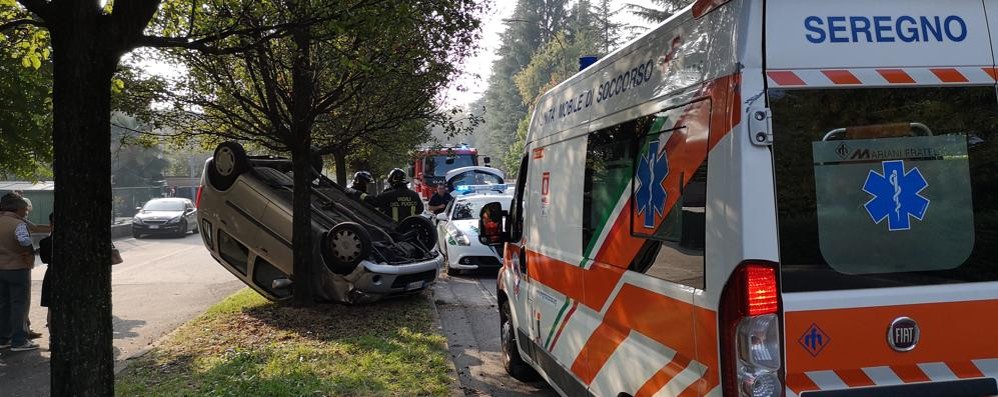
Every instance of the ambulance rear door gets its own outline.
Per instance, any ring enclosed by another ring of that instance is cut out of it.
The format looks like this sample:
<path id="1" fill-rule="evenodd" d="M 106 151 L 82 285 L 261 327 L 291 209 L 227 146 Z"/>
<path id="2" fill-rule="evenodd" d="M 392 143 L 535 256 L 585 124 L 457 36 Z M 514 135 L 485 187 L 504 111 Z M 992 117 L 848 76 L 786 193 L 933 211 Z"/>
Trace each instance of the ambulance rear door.
<path id="1" fill-rule="evenodd" d="M 991 34 L 985 9 L 998 13 L 998 1 L 857 1 L 771 0 L 767 2 L 766 45 L 767 100 L 773 116 L 773 142 L 785 346 L 786 392 L 788 396 L 820 396 L 862 387 L 870 395 L 998 395 L 998 339 L 993 336 L 998 310 L 998 113 Z"/>

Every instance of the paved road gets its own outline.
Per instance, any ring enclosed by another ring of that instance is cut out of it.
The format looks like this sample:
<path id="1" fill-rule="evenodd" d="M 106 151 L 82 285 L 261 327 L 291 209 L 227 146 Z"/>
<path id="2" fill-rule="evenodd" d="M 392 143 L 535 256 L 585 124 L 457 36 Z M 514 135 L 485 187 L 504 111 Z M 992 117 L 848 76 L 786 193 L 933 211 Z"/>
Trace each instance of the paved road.
<path id="1" fill-rule="evenodd" d="M 197 235 L 189 235 L 185 238 L 147 237 L 140 240 L 128 239 L 114 242 L 123 255 L 124 263 L 114 266 L 112 273 L 113 326 L 116 367 L 120 367 L 124 360 L 137 354 L 169 332 L 244 285 L 212 259 Z M 46 327 L 46 309 L 38 305 L 45 265 L 35 267 L 32 273 L 32 305 L 30 314 L 32 328 L 45 334 L 38 342 L 43 348 L 37 351 L 13 353 L 8 350 L 0 351 L 0 397 L 17 396 L 45 396 L 49 395 L 48 336 Z"/>
<path id="2" fill-rule="evenodd" d="M 499 318 L 496 303 L 496 272 L 492 271 L 462 275 L 455 277 L 442 276 L 434 286 L 434 299 L 441 317 L 442 326 L 448 339 L 449 350 L 457 368 L 464 395 L 475 396 L 517 397 L 522 396 L 558 396 L 553 390 L 543 382 L 527 384 L 516 380 L 507 375 L 502 366 L 500 349 Z"/>

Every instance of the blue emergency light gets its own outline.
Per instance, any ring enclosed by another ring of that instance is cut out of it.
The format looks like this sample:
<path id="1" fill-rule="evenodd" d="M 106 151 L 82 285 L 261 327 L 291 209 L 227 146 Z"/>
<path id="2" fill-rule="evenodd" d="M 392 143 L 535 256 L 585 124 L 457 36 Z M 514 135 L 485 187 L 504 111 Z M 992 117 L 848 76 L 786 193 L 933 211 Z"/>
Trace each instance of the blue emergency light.
<path id="1" fill-rule="evenodd" d="M 455 187 L 455 192 L 461 195 L 465 195 L 473 193 L 482 193 L 493 192 L 504 193 L 509 185 L 506 184 L 495 184 L 491 185 L 459 185 Z"/>

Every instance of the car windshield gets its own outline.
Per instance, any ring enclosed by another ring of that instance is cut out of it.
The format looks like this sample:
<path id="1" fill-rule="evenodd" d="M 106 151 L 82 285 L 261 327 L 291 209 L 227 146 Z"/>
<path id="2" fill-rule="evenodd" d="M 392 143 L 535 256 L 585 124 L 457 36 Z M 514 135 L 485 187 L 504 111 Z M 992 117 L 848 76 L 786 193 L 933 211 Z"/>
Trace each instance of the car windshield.
<path id="1" fill-rule="evenodd" d="M 773 114 L 774 152 L 782 279 L 785 292 L 885 287 L 998 280 L 998 158 L 998 102 L 994 87 L 901 88 L 772 90 L 768 93 Z"/>
<path id="2" fill-rule="evenodd" d="M 142 210 L 149 211 L 184 211 L 184 205 L 182 201 L 174 200 L 152 200 L 145 204 Z"/>
<path id="3" fill-rule="evenodd" d="M 493 202 L 499 202 L 504 210 L 508 210 L 512 197 L 505 195 L 499 196 L 490 196 L 486 198 L 481 198 L 472 200 L 460 199 L 454 204 L 454 208 L 452 216 L 452 220 L 459 220 L 478 219 L 480 214 L 481 208 L 486 204 Z"/>
<path id="4" fill-rule="evenodd" d="M 452 220 L 457 220 L 478 219 L 482 203 L 465 201 L 460 201 L 455 204 Z"/>
<path id="5" fill-rule="evenodd" d="M 454 169 L 464 167 L 477 165 L 476 156 L 471 154 L 456 154 L 452 155 L 439 155 L 429 156 L 425 158 L 425 176 L 445 177 L 446 173 Z"/>

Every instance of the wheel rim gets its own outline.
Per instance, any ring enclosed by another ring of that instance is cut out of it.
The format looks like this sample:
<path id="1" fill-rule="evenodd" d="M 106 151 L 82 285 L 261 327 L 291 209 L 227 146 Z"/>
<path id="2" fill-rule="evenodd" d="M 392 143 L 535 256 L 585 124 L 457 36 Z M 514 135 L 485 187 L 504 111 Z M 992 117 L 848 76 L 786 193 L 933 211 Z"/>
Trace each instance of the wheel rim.
<path id="1" fill-rule="evenodd" d="M 353 232 L 348 230 L 337 232 L 334 236 L 331 243 L 334 256 L 341 261 L 346 262 L 354 261 L 359 257 L 361 250 L 361 242 L 359 237 Z"/>
<path id="2" fill-rule="evenodd" d="M 223 176 L 227 176 L 231 175 L 235 167 L 235 155 L 230 148 L 222 147 L 219 150 L 214 160 L 215 167 L 219 174 Z"/>

